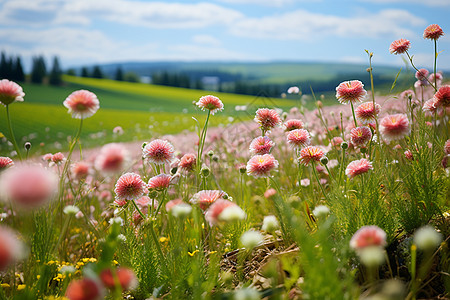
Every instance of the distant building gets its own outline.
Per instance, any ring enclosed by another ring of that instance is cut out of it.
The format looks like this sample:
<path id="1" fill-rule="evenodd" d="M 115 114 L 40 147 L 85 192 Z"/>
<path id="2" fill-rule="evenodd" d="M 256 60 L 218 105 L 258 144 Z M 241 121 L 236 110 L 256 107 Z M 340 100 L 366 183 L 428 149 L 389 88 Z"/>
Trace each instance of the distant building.
<path id="1" fill-rule="evenodd" d="M 152 80 L 151 76 L 141 76 L 140 78 L 140 82 L 143 83 L 149 84 L 153 81 Z"/>
<path id="2" fill-rule="evenodd" d="M 217 91 L 219 90 L 220 84 L 220 78 L 216 76 L 205 76 L 201 78 L 201 80 L 203 87 L 204 90 Z"/>

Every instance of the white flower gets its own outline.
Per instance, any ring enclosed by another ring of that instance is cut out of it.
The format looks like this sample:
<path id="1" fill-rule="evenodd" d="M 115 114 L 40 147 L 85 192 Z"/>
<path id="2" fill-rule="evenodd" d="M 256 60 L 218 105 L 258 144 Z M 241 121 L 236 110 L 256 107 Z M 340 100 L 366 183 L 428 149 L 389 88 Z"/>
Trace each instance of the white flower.
<path id="1" fill-rule="evenodd" d="M 178 217 L 183 218 L 181 217 L 186 217 L 191 213 L 192 209 L 192 208 L 189 204 L 185 203 L 181 203 L 172 207 L 172 208 L 170 211 L 170 212 L 174 217 Z"/>
<path id="2" fill-rule="evenodd" d="M 279 223 L 275 216 L 271 215 L 267 216 L 265 216 L 263 221 L 262 230 L 268 232 L 272 232 L 279 228 Z"/>
<path id="3" fill-rule="evenodd" d="M 69 265 L 65 265 L 60 268 L 59 273 L 64 274 L 68 274 L 75 273 L 76 269 L 74 266 Z"/>
<path id="4" fill-rule="evenodd" d="M 325 217 L 330 213 L 330 209 L 326 206 L 324 205 L 320 205 L 316 207 L 315 208 L 313 211 L 313 215 L 319 218 L 324 217 Z"/>
<path id="5" fill-rule="evenodd" d="M 417 247 L 418 248 L 422 250 L 433 250 L 438 247 L 442 240 L 442 235 L 435 230 L 432 226 L 427 225 L 427 226 L 422 227 L 417 230 L 416 231 L 414 235 L 414 242 Z"/>
<path id="6" fill-rule="evenodd" d="M 115 223 L 121 225 L 119 226 L 123 226 L 124 221 L 123 220 L 121 217 L 114 217 L 116 218 L 112 218 L 109 220 L 109 224 L 113 225 Z"/>
<path id="7" fill-rule="evenodd" d="M 76 215 L 79 211 L 80 213 L 80 209 L 77 206 L 71 205 L 66 205 L 68 206 L 64 207 L 63 212 L 68 215 Z"/>
<path id="8" fill-rule="evenodd" d="M 310 185 L 310 180 L 307 178 L 300 180 L 300 182 L 301 186 L 306 187 Z"/>
<path id="9" fill-rule="evenodd" d="M 370 246 L 368 247 L 362 248 L 358 253 L 359 256 L 362 263 L 363 264 L 368 267 L 375 267 L 380 265 L 384 263 L 385 260 L 384 249 L 378 246 Z"/>
<path id="10" fill-rule="evenodd" d="M 263 237 L 261 233 L 257 231 L 251 230 L 249 230 L 242 234 L 240 240 L 245 249 L 252 249 L 257 246 L 263 241 Z"/>
<path id="11" fill-rule="evenodd" d="M 218 217 L 219 221 L 230 222 L 242 220 L 246 218 L 246 214 L 245 213 L 240 207 L 236 205 L 233 205 L 226 208 L 222 211 Z"/>
<path id="12" fill-rule="evenodd" d="M 253 288 L 242 288 L 240 289 L 235 291 L 233 300 L 257 300 L 261 299 L 261 297 L 259 291 Z"/>
<path id="13" fill-rule="evenodd" d="M 121 234 L 120 233 L 117 237 L 118 240 L 122 242 L 126 242 L 126 240 L 127 240 L 125 235 Z"/>

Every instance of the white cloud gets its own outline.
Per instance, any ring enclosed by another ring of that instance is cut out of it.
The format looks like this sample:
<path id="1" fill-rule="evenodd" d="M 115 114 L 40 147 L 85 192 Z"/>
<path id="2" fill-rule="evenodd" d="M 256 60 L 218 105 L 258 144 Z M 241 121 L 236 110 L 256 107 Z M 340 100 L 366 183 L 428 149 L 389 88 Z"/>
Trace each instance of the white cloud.
<path id="1" fill-rule="evenodd" d="M 337 16 L 313 13 L 303 10 L 297 10 L 285 14 L 255 18 L 249 18 L 238 21 L 230 28 L 231 33 L 240 36 L 263 39 L 292 40 L 311 40 L 319 37 L 324 38 L 328 36 L 335 36 L 351 38 L 354 37 L 358 39 L 362 38 L 387 37 L 410 37 L 416 34 L 408 28 L 411 26 L 417 26 L 426 24 L 424 19 L 417 17 L 405 10 L 384 10 L 374 14 L 368 14 L 349 17 L 348 18 Z"/>
<path id="2" fill-rule="evenodd" d="M 5 24 L 21 24 L 25 21 L 36 25 L 63 24 L 75 23 L 88 26 L 93 20 L 103 19 L 118 23 L 142 27 L 159 28 L 200 28 L 209 26 L 229 24 L 244 16 L 238 11 L 206 2 L 194 3 L 181 3 L 147 2 L 126 0 L 34 0 L 16 0 L 7 2 L 3 5 L 0 15 L 1 22 Z M 23 16 L 28 17 L 24 20 Z"/>
<path id="3" fill-rule="evenodd" d="M 426 6 L 436 7 L 443 6 L 441 7 L 450 6 L 450 1 L 446 0 L 425 0 L 427 1 L 421 0 L 360 0 L 364 2 L 365 2 L 381 4 L 385 4 L 402 3 L 406 5 L 415 4 Z"/>
<path id="4" fill-rule="evenodd" d="M 207 45 L 218 46 L 222 44 L 222 42 L 217 38 L 213 36 L 204 34 L 193 35 L 192 41 L 197 44 L 203 44 Z"/>
<path id="5" fill-rule="evenodd" d="M 227 3 L 244 5 L 246 4 L 268 6 L 279 7 L 291 5 L 298 3 L 307 3 L 318 2 L 322 2 L 322 0 L 219 0 L 219 2 L 223 2 Z"/>

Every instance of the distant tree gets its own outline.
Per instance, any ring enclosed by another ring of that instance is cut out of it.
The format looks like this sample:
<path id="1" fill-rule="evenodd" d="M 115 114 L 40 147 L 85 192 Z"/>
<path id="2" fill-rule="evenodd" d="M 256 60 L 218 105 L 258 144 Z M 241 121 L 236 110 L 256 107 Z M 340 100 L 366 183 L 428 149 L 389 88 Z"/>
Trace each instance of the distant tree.
<path id="1" fill-rule="evenodd" d="M 122 68 L 119 66 L 116 70 L 115 76 L 114 79 L 118 81 L 124 81 L 124 76 Z"/>
<path id="2" fill-rule="evenodd" d="M 7 61 L 5 52 L 3 52 L 1 53 L 0 66 L 0 79 L 3 79 L 8 77 L 7 70 Z"/>
<path id="3" fill-rule="evenodd" d="M 82 67 L 81 72 L 81 77 L 90 77 L 89 71 L 88 71 L 87 67 Z"/>
<path id="4" fill-rule="evenodd" d="M 99 66 L 97 64 L 96 67 L 95 65 L 93 69 L 92 76 L 94 78 L 104 78 L 104 76 Z"/>
<path id="5" fill-rule="evenodd" d="M 67 70 L 66 73 L 68 75 L 72 76 L 76 76 L 76 72 L 74 68 L 71 68 Z"/>
<path id="6" fill-rule="evenodd" d="M 15 80 L 19 82 L 24 82 L 25 80 L 25 76 L 22 65 L 20 56 L 17 56 L 13 68 L 15 76 Z"/>
<path id="7" fill-rule="evenodd" d="M 39 57 L 33 57 L 32 69 L 31 74 L 31 82 L 41 84 L 43 81 L 45 77 L 47 72 L 44 58 L 41 56 L 37 56 Z"/>
<path id="8" fill-rule="evenodd" d="M 14 80 L 15 76 L 13 68 L 13 59 L 14 58 L 10 57 L 6 59 L 6 66 L 5 68 L 6 78 L 8 78 L 12 80 Z"/>
<path id="9" fill-rule="evenodd" d="M 140 78 L 136 73 L 132 72 L 126 72 L 124 76 L 124 80 L 128 82 L 133 82 L 137 83 L 140 82 Z"/>
<path id="10" fill-rule="evenodd" d="M 53 64 L 49 77 L 49 83 L 52 85 L 61 85 L 62 83 L 62 71 L 60 67 L 59 61 L 57 56 L 55 56 L 53 60 Z"/>
<path id="11" fill-rule="evenodd" d="M 201 80 L 199 79 L 198 78 L 195 82 L 195 84 L 194 88 L 199 90 L 203 90 L 204 86 L 203 88 L 203 84 Z"/>

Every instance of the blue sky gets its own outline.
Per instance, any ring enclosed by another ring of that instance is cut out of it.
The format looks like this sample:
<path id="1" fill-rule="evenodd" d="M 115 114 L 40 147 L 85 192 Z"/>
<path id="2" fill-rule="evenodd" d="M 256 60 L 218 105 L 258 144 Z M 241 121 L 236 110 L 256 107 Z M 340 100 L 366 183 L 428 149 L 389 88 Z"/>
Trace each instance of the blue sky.
<path id="1" fill-rule="evenodd" d="M 64 67 L 107 62 L 173 60 L 194 61 L 262 61 L 283 60 L 367 63 L 366 48 L 374 53 L 374 64 L 391 65 L 403 65 L 402 57 L 389 54 L 388 49 L 392 41 L 401 38 L 408 38 L 412 44 L 411 51 L 418 66 L 432 67 L 433 58 L 433 42 L 422 38 L 424 28 L 430 24 L 439 24 L 447 34 L 439 40 L 439 51 L 443 50 L 439 57 L 438 63 L 441 68 L 450 70 L 450 0 L 304 0 L 222 0 L 200 1 L 78 0 L 0 0 L 0 48 L 9 54 L 20 55 L 28 65 L 32 55 L 43 54 L 48 60 L 55 55 L 59 56 Z"/>

